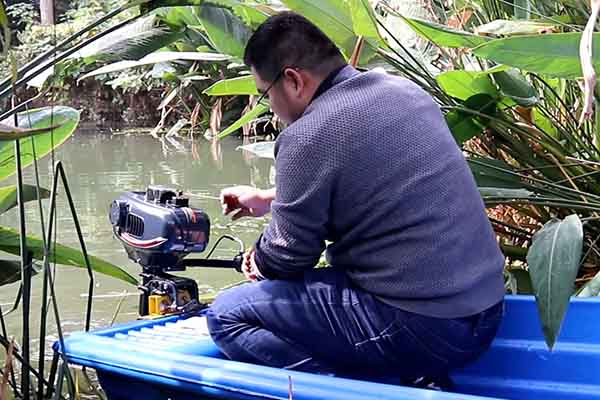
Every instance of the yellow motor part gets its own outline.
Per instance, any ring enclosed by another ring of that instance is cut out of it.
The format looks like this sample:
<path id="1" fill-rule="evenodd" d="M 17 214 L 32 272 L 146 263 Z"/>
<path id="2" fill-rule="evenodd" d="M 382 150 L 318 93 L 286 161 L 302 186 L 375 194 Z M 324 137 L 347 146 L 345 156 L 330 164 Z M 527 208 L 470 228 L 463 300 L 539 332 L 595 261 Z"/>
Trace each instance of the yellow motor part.
<path id="1" fill-rule="evenodd" d="M 151 295 L 148 300 L 149 304 L 148 305 L 148 309 L 149 315 L 154 316 L 164 315 L 166 309 L 170 306 L 171 302 L 170 297 L 166 295 Z"/>

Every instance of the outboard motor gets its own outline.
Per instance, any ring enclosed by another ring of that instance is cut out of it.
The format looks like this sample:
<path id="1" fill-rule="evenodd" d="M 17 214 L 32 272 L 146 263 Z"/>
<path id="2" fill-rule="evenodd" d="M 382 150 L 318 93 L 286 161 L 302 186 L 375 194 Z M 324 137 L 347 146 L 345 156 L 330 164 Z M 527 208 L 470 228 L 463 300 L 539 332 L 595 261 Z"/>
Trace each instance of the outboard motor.
<path id="1" fill-rule="evenodd" d="M 139 312 L 141 316 L 159 316 L 193 310 L 201 307 L 198 298 L 198 286 L 193 279 L 176 276 L 166 273 L 172 271 L 183 271 L 190 266 L 220 267 L 231 268 L 241 271 L 241 265 L 244 248 L 243 243 L 235 237 L 225 235 L 216 242 L 215 246 L 224 238 L 236 241 L 240 246 L 240 252 L 231 260 L 209 259 L 208 258 L 183 260 L 188 254 L 204 252 L 209 243 L 210 225 L 209 217 L 203 210 L 189 207 L 189 200 L 182 192 L 162 186 L 151 186 L 144 192 L 127 192 L 111 203 L 110 218 L 114 234 L 122 243 L 130 259 L 142 266 L 142 279 Z"/>

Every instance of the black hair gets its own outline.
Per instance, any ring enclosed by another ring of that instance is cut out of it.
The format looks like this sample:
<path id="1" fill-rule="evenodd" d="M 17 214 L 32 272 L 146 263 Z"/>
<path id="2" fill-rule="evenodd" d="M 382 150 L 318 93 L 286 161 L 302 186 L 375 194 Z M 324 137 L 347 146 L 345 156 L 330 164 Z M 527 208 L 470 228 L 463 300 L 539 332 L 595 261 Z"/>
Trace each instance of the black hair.
<path id="1" fill-rule="evenodd" d="M 263 24 L 262 23 L 250 38 L 245 48 L 244 63 L 250 67 L 254 68 L 262 79 L 269 81 L 273 81 L 284 67 L 296 67 L 308 70 L 317 74 L 326 74 L 336 67 L 342 65 L 345 61 L 339 49 L 320 29 L 303 16 L 293 12 L 283 12 L 268 18 Z"/>

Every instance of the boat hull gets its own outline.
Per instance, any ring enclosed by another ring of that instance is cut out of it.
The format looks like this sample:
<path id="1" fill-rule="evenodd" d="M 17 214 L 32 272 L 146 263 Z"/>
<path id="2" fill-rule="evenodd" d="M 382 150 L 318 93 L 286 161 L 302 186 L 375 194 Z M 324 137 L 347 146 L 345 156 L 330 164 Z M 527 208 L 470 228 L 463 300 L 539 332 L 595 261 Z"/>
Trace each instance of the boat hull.
<path id="1" fill-rule="evenodd" d="M 94 368 L 110 400 L 131 399 L 185 399 L 210 397 L 232 399 L 290 399 L 290 392 L 295 400 L 327 399 L 332 400 L 377 399 L 404 400 L 487 399 L 491 398 L 561 400 L 566 399 L 583 400 L 600 399 L 600 323 L 595 317 L 600 309 L 600 301 L 587 299 L 572 299 L 560 336 L 552 352 L 548 350 L 544 341 L 534 299 L 528 296 L 507 296 L 504 319 L 491 348 L 476 362 L 463 369 L 452 372 L 453 392 L 445 392 L 286 370 L 226 360 L 205 332 L 203 317 L 197 315 L 191 316 L 169 317 L 152 321 L 138 321 L 91 333 L 75 333 L 65 340 L 65 354 L 69 362 Z"/>

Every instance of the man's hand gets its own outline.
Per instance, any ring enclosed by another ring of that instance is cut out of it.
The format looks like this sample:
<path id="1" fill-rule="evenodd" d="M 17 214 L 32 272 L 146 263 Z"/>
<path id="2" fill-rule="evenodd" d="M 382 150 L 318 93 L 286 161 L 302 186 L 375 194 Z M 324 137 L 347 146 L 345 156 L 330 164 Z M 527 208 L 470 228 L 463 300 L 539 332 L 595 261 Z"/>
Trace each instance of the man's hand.
<path id="1" fill-rule="evenodd" d="M 259 271 L 254 259 L 255 250 L 253 248 L 245 252 L 243 259 L 242 267 L 242 271 L 245 277 L 249 280 L 253 282 L 262 279 L 262 276 Z"/>
<path id="2" fill-rule="evenodd" d="M 222 190 L 220 195 L 223 211 L 225 215 L 235 212 L 232 216 L 233 221 L 245 216 L 260 217 L 268 213 L 275 194 L 274 190 L 263 190 L 248 186 L 237 186 L 228 188 Z"/>

